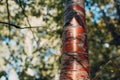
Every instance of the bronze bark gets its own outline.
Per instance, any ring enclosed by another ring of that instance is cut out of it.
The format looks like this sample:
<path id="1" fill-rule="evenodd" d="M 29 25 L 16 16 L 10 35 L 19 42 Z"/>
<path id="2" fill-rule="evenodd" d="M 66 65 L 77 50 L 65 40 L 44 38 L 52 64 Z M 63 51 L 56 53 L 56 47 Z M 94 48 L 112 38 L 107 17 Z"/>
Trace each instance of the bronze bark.
<path id="1" fill-rule="evenodd" d="M 61 67 L 60 80 L 90 80 L 89 75 L 89 65 L 88 52 L 87 39 L 86 32 L 85 21 L 85 17 L 84 0 L 66 0 L 65 3 L 64 21 L 64 25 L 62 41 L 63 42 L 62 55 L 61 62 L 62 66 Z"/>

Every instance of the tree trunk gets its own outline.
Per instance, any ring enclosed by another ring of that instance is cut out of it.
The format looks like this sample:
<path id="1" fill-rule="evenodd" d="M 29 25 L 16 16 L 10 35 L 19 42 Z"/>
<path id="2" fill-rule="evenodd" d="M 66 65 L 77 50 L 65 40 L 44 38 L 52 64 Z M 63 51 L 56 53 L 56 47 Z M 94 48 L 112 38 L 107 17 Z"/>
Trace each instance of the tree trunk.
<path id="1" fill-rule="evenodd" d="M 60 80 L 90 80 L 89 72 L 89 68 L 88 51 L 87 40 L 86 36 L 85 19 L 85 13 L 84 4 L 84 0 L 65 0 L 65 7 L 64 18 L 64 22 L 63 39 L 62 37 L 63 45 L 61 61 L 61 67 Z"/>

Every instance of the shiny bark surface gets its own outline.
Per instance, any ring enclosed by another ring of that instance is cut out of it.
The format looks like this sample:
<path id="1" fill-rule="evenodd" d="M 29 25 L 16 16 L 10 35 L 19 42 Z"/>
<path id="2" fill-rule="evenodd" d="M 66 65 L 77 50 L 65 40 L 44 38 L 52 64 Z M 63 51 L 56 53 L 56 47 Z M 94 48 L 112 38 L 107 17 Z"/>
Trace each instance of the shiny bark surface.
<path id="1" fill-rule="evenodd" d="M 85 24 L 85 15 L 84 4 L 84 0 L 66 0 L 65 3 L 64 21 L 63 40 L 62 38 L 63 41 L 62 56 L 61 60 L 62 64 L 61 69 L 60 80 L 90 80 L 89 75 L 89 68 L 88 51 L 87 40 Z"/>

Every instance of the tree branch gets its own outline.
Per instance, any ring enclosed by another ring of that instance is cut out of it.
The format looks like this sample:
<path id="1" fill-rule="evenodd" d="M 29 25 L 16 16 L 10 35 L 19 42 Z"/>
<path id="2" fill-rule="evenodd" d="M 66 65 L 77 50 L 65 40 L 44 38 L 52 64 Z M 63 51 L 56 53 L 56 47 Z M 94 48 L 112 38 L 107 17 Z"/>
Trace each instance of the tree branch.
<path id="1" fill-rule="evenodd" d="M 19 5 L 22 10 L 23 13 L 26 18 L 28 24 L 31 28 L 31 25 L 28 17 L 26 13 L 25 14 L 25 10 L 23 6 L 22 5 L 21 1 L 19 1 L 20 4 Z M 38 49 L 39 47 L 39 42 L 36 38 L 34 33 L 32 29 L 30 28 L 31 33 L 32 32 L 34 40 L 36 41 L 37 45 Z"/>
<path id="2" fill-rule="evenodd" d="M 7 13 L 8 22 L 10 23 L 10 12 L 9 7 L 8 0 L 6 0 L 6 1 Z"/>
<path id="3" fill-rule="evenodd" d="M 7 14 L 8 23 L 10 23 L 10 13 L 8 0 L 6 0 L 6 4 Z M 9 24 L 8 26 L 9 32 L 8 37 L 9 35 L 9 41 L 10 39 L 10 32 L 11 28 Z M 6 43 L 9 44 L 9 43 L 10 42 Z"/>
<path id="4" fill-rule="evenodd" d="M 111 63 L 113 63 L 111 62 L 115 60 L 115 59 L 120 57 L 120 55 L 115 55 L 117 56 L 114 56 L 110 58 L 109 59 L 105 64 L 100 66 L 100 70 L 98 71 L 96 75 L 92 80 L 97 80 L 97 79 L 100 75 L 100 73 L 105 69 L 105 65 L 106 66 Z"/>
<path id="5" fill-rule="evenodd" d="M 17 25 L 6 22 L 0 22 L 0 24 L 3 24 L 12 26 L 18 29 L 22 29 L 31 28 L 39 28 L 39 26 L 35 26 L 27 27 L 21 27 Z"/>

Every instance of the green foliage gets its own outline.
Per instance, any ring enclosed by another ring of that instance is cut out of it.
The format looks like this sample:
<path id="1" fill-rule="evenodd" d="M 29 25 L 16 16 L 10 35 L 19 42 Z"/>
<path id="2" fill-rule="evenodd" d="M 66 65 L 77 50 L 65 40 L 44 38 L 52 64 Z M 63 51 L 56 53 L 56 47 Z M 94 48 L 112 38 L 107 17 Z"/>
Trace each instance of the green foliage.
<path id="1" fill-rule="evenodd" d="M 9 26 L 5 24 L 0 24 L 1 31 L 0 32 L 1 39 L 0 44 L 1 49 L 0 50 L 0 73 L 1 79 L 4 78 L 10 78 L 10 74 L 14 73 L 15 75 L 13 76 L 17 75 L 20 80 L 55 80 L 59 74 L 59 67 L 60 63 L 59 62 L 59 57 L 61 52 L 60 48 L 61 46 L 61 42 L 60 35 L 61 37 L 61 32 L 62 26 L 61 28 L 62 22 L 63 6 L 60 0 L 57 1 L 53 0 L 51 0 L 49 3 L 49 0 L 43 1 L 45 0 L 24 1 L 18 0 L 12 1 L 14 0 L 10 0 L 8 1 L 9 7 L 10 15 L 8 15 L 6 8 L 6 3 L 5 1 L 1 1 L 0 8 L 1 6 L 0 15 L 0 22 L 8 22 L 8 16 L 9 16 L 11 25 L 12 24 L 14 24 L 21 27 L 21 28 L 26 27 L 36 27 L 38 28 L 34 28 L 30 29 L 31 28 L 23 29 L 17 29 L 13 27 L 15 26 L 10 26 L 10 32 L 8 28 Z M 4 74 L 3 73 L 3 72 L 7 74 L 6 75 Z"/>
<path id="2" fill-rule="evenodd" d="M 64 12 L 63 0 L 8 0 L 10 15 L 8 15 L 6 4 L 6 0 L 2 0 L 1 2 L 0 0 L 0 22 L 6 22 L 22 27 L 20 28 L 29 27 L 38 27 L 36 28 L 32 28 L 18 29 L 13 26 L 10 26 L 10 31 L 9 29 L 9 25 L 3 24 L 0 23 L 0 40 L 1 38 L 0 45 L 0 79 L 3 80 L 8 80 L 6 79 L 12 80 L 10 74 L 15 75 L 12 77 L 16 76 L 14 80 L 59 80 L 60 62 L 59 57 L 60 59 L 61 51 L 61 40 Z M 119 63 L 120 57 L 119 58 L 120 52 L 120 20 L 119 13 L 116 12 L 118 12 L 120 7 L 117 3 L 119 3 L 112 0 L 86 0 L 86 22 L 88 34 L 89 54 L 90 58 L 91 72 L 91 80 L 119 80 L 120 78 L 120 70 L 119 65 L 120 67 L 120 61 Z M 111 6 L 107 8 L 106 5 L 111 5 Z M 10 18 L 10 22 L 8 22 L 8 17 Z"/>
<path id="3" fill-rule="evenodd" d="M 86 14 L 86 20 L 88 32 L 88 38 L 89 48 L 90 58 L 91 72 L 91 76 L 92 80 L 119 80 L 120 78 L 119 74 L 120 70 L 119 65 L 120 67 L 120 62 L 118 61 L 120 58 L 120 51 L 119 53 L 120 47 L 120 38 L 119 29 L 120 29 L 119 25 L 119 20 L 120 18 L 116 17 L 118 16 L 117 10 L 118 11 L 120 10 L 115 8 L 116 5 L 114 1 L 112 0 L 93 0 L 92 2 L 88 0 L 87 0 L 86 5 L 87 9 L 88 7 Z M 100 14 L 102 14 L 102 15 L 99 19 Z M 115 13 L 112 12 L 116 11 L 115 12 Z M 90 5 L 92 6 L 89 6 Z M 111 10 L 113 11 L 110 11 Z"/>

